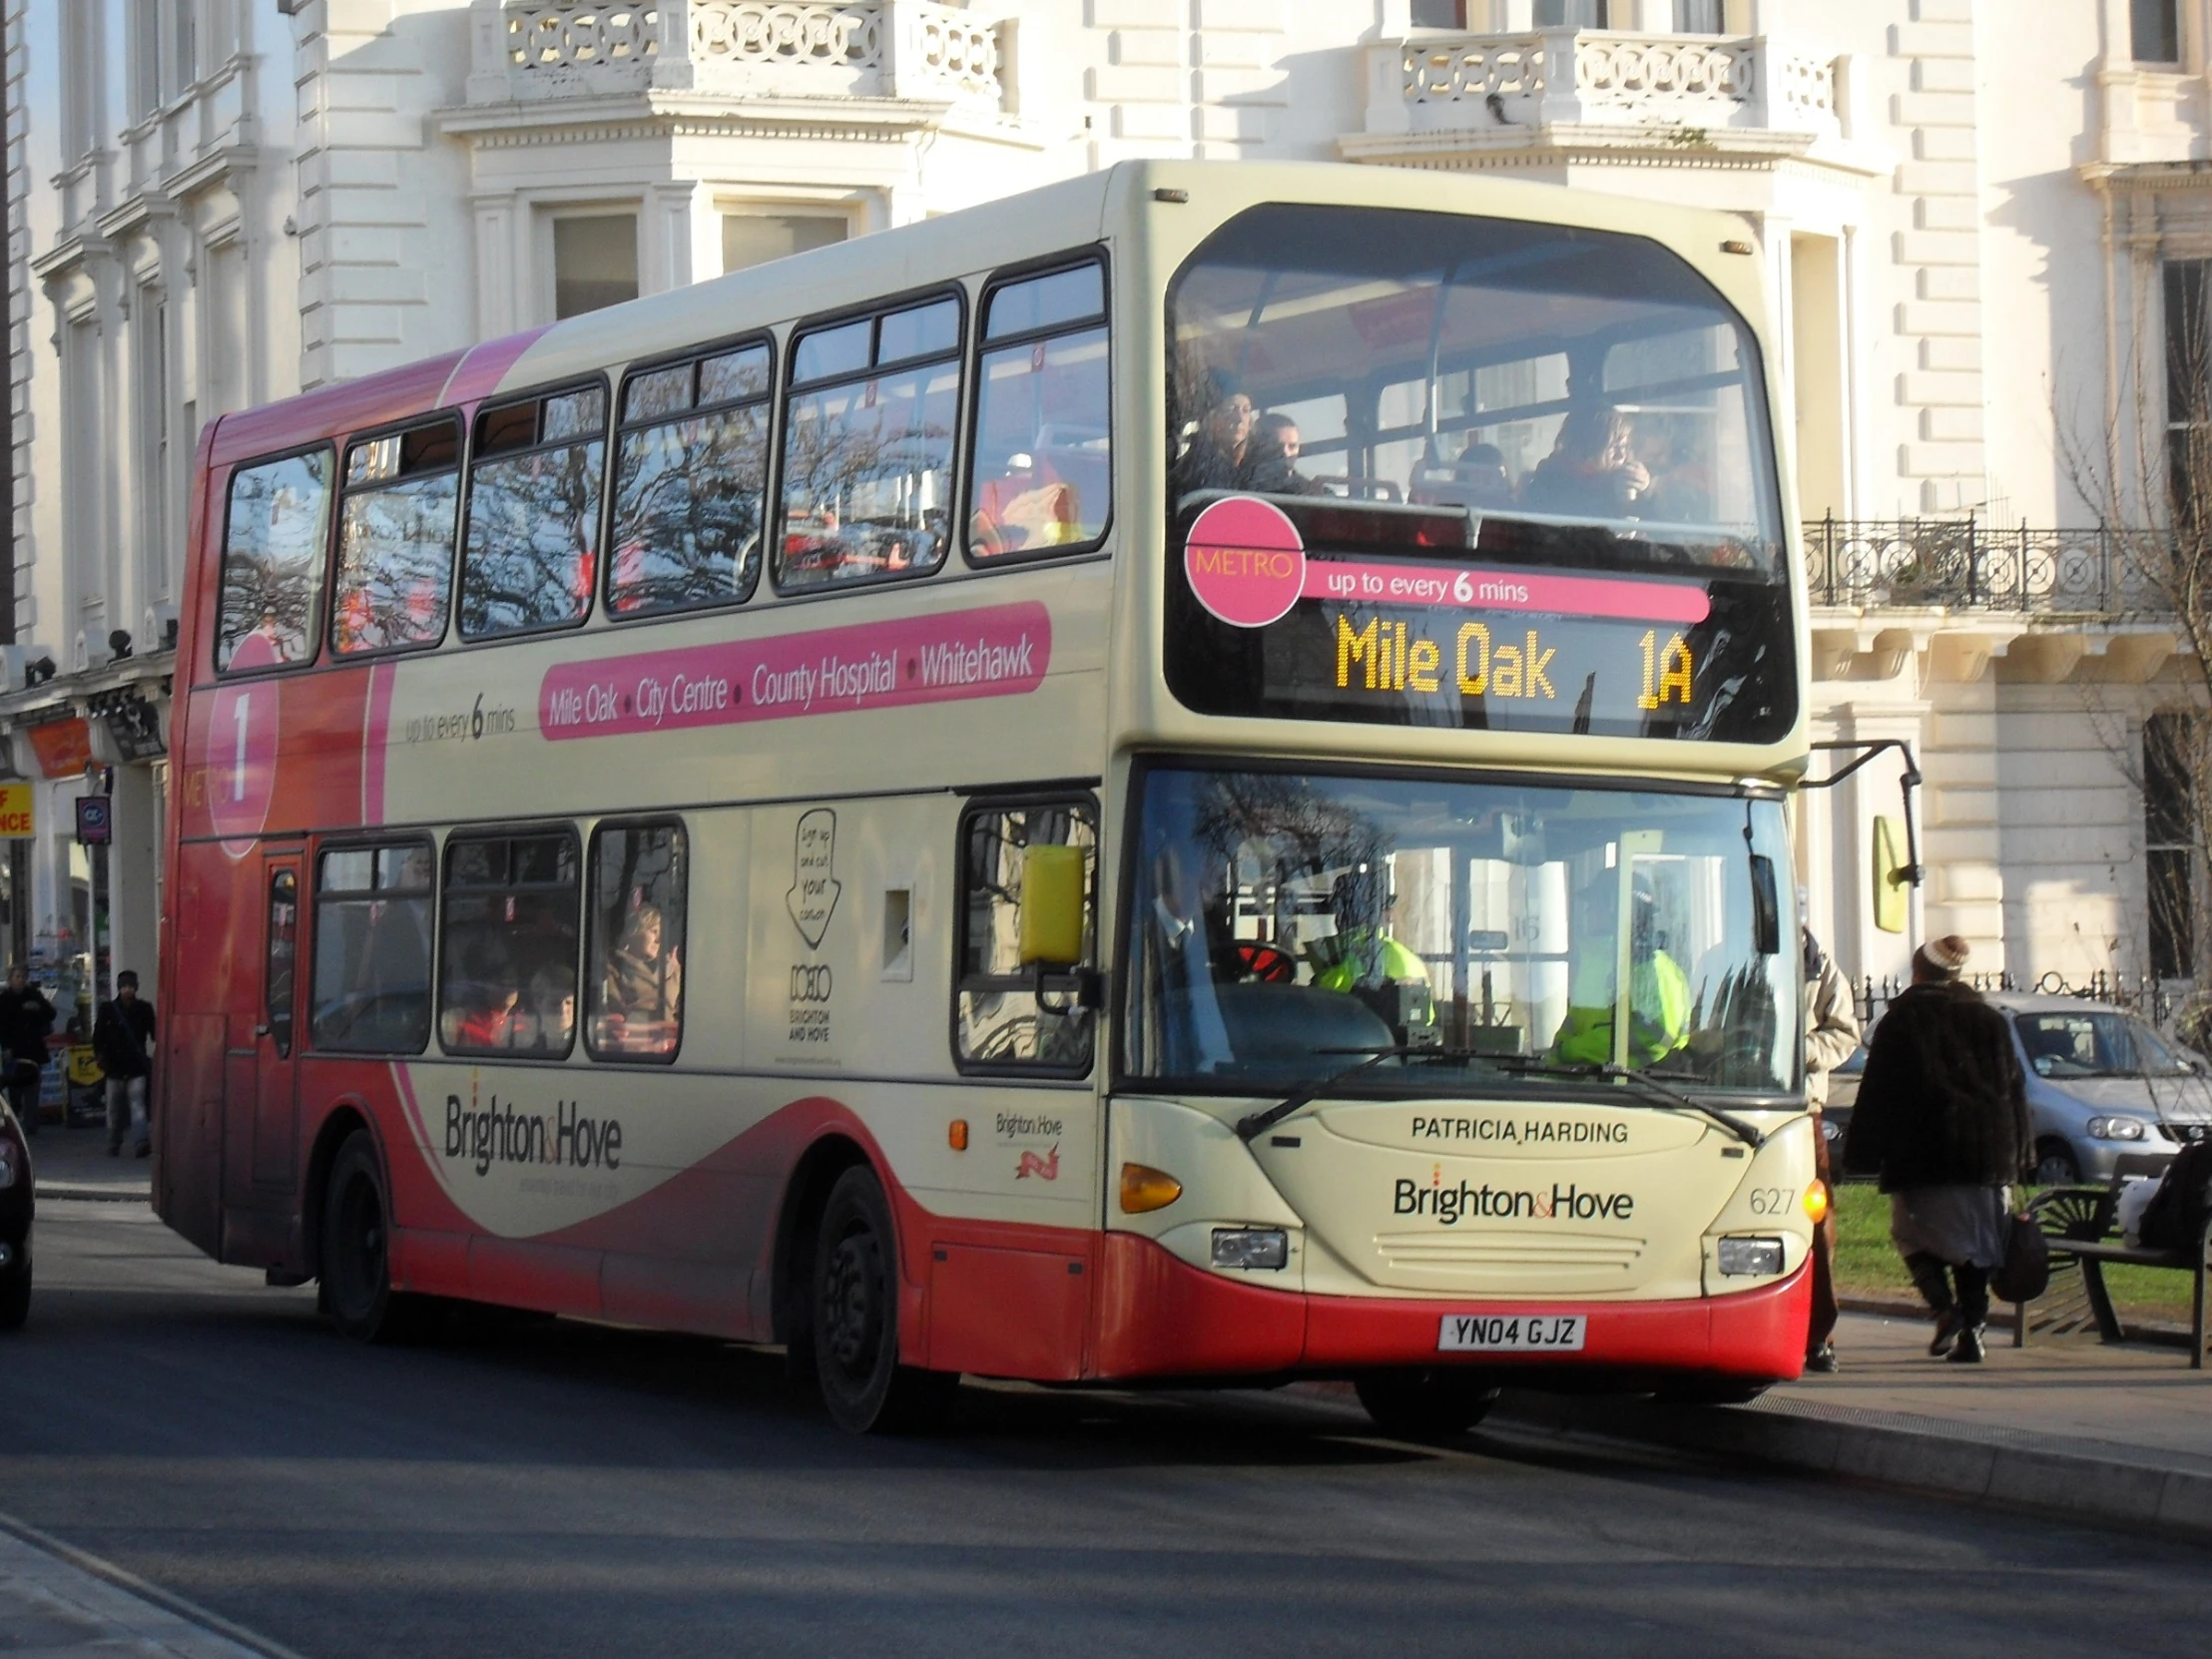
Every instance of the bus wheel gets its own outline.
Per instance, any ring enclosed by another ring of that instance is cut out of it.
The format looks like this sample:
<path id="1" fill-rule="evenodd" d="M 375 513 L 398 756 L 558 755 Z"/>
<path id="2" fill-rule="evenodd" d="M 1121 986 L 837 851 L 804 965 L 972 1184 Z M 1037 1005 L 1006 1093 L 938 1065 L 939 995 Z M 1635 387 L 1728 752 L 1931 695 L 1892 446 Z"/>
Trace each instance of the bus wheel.
<path id="1" fill-rule="evenodd" d="M 344 1141 L 332 1163 L 322 1215 L 320 1291 L 322 1307 L 342 1334 L 368 1343 L 406 1341 L 419 1325 L 419 1299 L 392 1292 L 388 1268 L 388 1206 L 380 1164 L 370 1135 L 358 1129 Z"/>
<path id="2" fill-rule="evenodd" d="M 1445 1438 L 1463 1432 L 1481 1420 L 1499 1396 L 1501 1390 L 1481 1376 L 1447 1368 L 1422 1368 L 1365 1375 L 1356 1382 L 1357 1396 L 1377 1425 L 1392 1436 L 1415 1439 Z"/>
<path id="3" fill-rule="evenodd" d="M 911 1432 L 937 1424 L 948 1414 L 957 1386 L 957 1374 L 927 1372 L 898 1364 L 896 1249 L 890 1213 L 880 1185 L 870 1170 L 855 1166 L 838 1176 L 824 1210 L 817 1244 L 812 1302 L 812 1328 L 815 1371 L 824 1403 L 836 1424 L 854 1432 Z"/>
<path id="4" fill-rule="evenodd" d="M 1653 1397 L 1661 1403 L 1703 1405 L 1731 1405 L 1748 1404 L 1766 1392 L 1770 1384 L 1727 1379 L 1691 1379 L 1662 1383 L 1654 1389 Z"/>

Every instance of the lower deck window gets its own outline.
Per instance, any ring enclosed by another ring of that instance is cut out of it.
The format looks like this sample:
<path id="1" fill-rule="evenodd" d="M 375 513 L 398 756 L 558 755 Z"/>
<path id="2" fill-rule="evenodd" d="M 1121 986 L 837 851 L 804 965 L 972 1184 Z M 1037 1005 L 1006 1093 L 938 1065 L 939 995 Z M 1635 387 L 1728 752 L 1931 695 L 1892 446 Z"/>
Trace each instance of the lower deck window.
<path id="1" fill-rule="evenodd" d="M 419 1054 L 428 1039 L 434 860 L 428 841 L 324 850 L 317 864 L 312 979 L 311 1040 L 317 1050 Z"/>
<path id="2" fill-rule="evenodd" d="M 681 1040 L 687 858 L 684 830 L 674 825 L 631 826 L 602 825 L 594 834 L 591 864 L 592 978 L 590 983 L 588 1045 L 595 1058 L 614 1060 L 672 1060 Z"/>
<path id="3" fill-rule="evenodd" d="M 956 1041 L 959 1060 L 978 1067 L 1015 1066 L 1081 1073 L 1091 1062 L 1094 1019 L 1083 990 L 1095 957 L 1096 812 L 1086 801 L 973 809 L 962 824 L 961 922 Z"/>
<path id="4" fill-rule="evenodd" d="M 566 1057 L 573 1045 L 575 1029 L 580 858 L 575 831 L 566 829 L 490 835 L 454 835 L 447 843 L 443 920 L 440 941 L 440 1038 L 447 1052 Z"/>

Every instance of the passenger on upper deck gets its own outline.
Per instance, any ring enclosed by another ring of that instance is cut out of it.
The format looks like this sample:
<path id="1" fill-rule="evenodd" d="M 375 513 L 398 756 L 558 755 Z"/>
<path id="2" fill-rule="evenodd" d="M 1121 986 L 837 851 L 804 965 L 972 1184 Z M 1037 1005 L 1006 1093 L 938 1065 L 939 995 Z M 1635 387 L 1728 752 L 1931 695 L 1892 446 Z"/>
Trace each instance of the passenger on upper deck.
<path id="1" fill-rule="evenodd" d="M 1065 544 L 1076 540 L 1079 514 L 1074 486 L 1062 480 L 1027 451 L 1016 451 L 1005 457 L 999 477 L 978 484 L 970 531 L 971 546 L 977 554 L 986 556 Z"/>
<path id="2" fill-rule="evenodd" d="M 1552 453 L 1531 473 L 1523 493 L 1523 504 L 1536 511 L 1606 518 L 1629 517 L 1651 482 L 1649 472 L 1632 450 L 1633 425 L 1625 412 L 1606 404 L 1583 403 L 1570 409 L 1561 423 Z"/>
<path id="3" fill-rule="evenodd" d="M 1207 371 L 1202 381 L 1205 414 L 1191 444 L 1174 468 L 1173 483 L 1178 496 L 1204 490 L 1231 490 L 1245 487 L 1245 471 L 1254 422 L 1254 404 L 1232 376 L 1218 369 Z"/>
<path id="4" fill-rule="evenodd" d="M 1295 494 L 1322 494 L 1322 484 L 1300 472 L 1295 465 L 1303 442 L 1295 418 L 1279 410 L 1258 417 L 1240 473 L 1240 487 L 1260 493 Z"/>

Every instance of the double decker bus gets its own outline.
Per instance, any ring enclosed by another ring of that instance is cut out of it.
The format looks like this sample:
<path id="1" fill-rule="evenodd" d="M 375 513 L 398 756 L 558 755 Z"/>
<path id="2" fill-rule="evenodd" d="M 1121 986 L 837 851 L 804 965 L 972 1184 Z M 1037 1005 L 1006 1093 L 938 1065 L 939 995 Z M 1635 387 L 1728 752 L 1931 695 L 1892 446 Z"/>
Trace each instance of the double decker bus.
<path id="1" fill-rule="evenodd" d="M 1505 1381 L 1741 1391 L 1800 1371 L 1820 1189 L 1800 1070 L 1801 973 L 1784 810 L 1805 761 L 1803 607 L 1764 357 L 1760 273 L 1737 221 L 1534 187 L 1353 168 L 1141 163 L 221 419 L 203 438 L 177 671 L 155 1198 L 167 1223 L 215 1257 L 306 1283 L 345 1333 L 387 1340 L 453 1300 L 782 1345 L 848 1428 L 926 1421 L 965 1374 L 1052 1383 L 1349 1379 L 1383 1425 L 1427 1433 L 1472 1423 Z"/>

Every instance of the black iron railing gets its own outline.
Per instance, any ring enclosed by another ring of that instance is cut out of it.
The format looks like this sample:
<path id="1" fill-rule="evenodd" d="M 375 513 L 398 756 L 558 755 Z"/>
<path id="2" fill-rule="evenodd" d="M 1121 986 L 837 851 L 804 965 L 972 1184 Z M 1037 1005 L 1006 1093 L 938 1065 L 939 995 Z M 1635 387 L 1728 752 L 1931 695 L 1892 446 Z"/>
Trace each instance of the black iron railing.
<path id="1" fill-rule="evenodd" d="M 1970 516 L 1956 520 L 1844 520 L 1829 516 L 1804 523 L 1804 545 L 1812 602 L 1818 605 L 1957 608 L 2076 615 L 2119 615 L 2160 612 L 2169 608 L 2135 553 L 2141 534 L 2098 526 L 2078 529 L 2000 529 Z"/>
<path id="2" fill-rule="evenodd" d="M 2162 1030 L 2180 1006 L 2169 982 L 2150 975 L 2126 975 L 2099 970 L 2076 982 L 2055 971 L 2047 972 L 2028 985 L 2008 972 L 1964 976 L 1979 991 L 2023 992 L 2076 998 L 2122 1008 Z M 1863 1026 L 1871 1024 L 1908 983 L 1903 979 L 1862 977 L 1853 987 L 1854 1001 Z"/>

